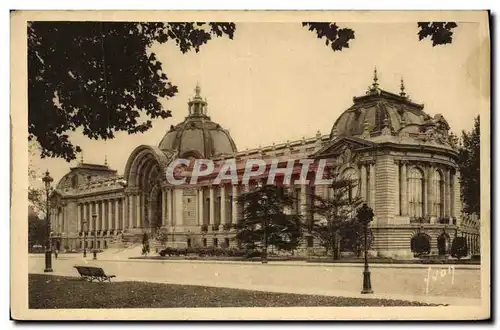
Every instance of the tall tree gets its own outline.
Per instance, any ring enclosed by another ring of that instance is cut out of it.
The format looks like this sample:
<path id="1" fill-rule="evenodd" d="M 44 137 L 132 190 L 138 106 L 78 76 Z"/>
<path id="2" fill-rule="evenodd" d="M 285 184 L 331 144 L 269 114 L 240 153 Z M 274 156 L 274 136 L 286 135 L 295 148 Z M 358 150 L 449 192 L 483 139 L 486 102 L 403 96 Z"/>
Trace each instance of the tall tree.
<path id="1" fill-rule="evenodd" d="M 287 214 L 284 208 L 291 208 L 295 202 L 295 198 L 281 187 L 274 185 L 264 185 L 261 187 L 256 187 L 250 191 L 239 196 L 237 201 L 242 207 L 243 218 L 236 225 L 236 239 L 244 246 L 251 249 L 257 248 L 261 248 L 264 254 L 266 254 L 268 246 L 273 246 L 280 250 L 292 251 L 297 248 L 302 237 L 302 225 L 300 216 L 296 214 Z"/>
<path id="2" fill-rule="evenodd" d="M 177 88 L 168 78 L 164 71 L 163 65 L 149 49 L 155 43 L 175 42 L 183 54 L 193 49 L 197 51 L 213 37 L 229 36 L 232 40 L 236 25 L 232 23 L 181 22 L 177 23 L 149 22 L 107 22 L 37 21 L 28 23 L 28 121 L 29 139 L 38 139 L 42 157 L 61 157 L 69 161 L 75 159 L 80 147 L 73 144 L 67 133 L 80 129 L 84 135 L 92 139 L 113 139 L 115 132 L 124 131 L 132 134 L 146 131 L 152 127 L 151 119 L 171 117 L 171 113 L 159 103 L 159 98 L 172 98 L 177 92 Z"/>
<path id="3" fill-rule="evenodd" d="M 469 214 L 475 213 L 480 216 L 480 143 L 480 118 L 479 115 L 474 119 L 474 127 L 470 132 L 462 131 L 461 143 L 459 147 L 459 163 L 461 187 L 461 196 L 464 206 L 464 211 Z"/>
<path id="4" fill-rule="evenodd" d="M 343 241 L 345 247 L 359 248 L 359 238 L 361 234 L 361 226 L 356 220 L 356 211 L 363 201 L 358 195 L 358 179 L 346 171 L 345 164 L 348 161 L 339 157 L 337 161 L 326 169 L 328 170 L 326 177 L 332 182 L 327 186 L 330 191 L 329 196 L 323 196 L 316 194 L 311 196 L 312 203 L 309 207 L 310 211 L 320 216 L 314 218 L 311 228 L 311 234 L 319 240 L 321 245 L 329 251 L 334 259 L 339 259 L 341 241 Z M 355 161 L 355 157 L 353 157 L 349 162 Z"/>

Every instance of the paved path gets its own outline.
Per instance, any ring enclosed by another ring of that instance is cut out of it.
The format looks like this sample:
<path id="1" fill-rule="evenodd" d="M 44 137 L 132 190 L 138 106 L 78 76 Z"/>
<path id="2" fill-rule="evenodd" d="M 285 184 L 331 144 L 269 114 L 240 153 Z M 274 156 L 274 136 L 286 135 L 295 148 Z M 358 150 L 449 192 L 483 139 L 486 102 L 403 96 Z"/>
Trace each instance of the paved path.
<path id="1" fill-rule="evenodd" d="M 150 260 L 113 260 L 113 256 L 103 254 L 98 256 L 99 260 L 85 260 L 79 255 L 60 255 L 58 260 L 53 260 L 54 275 L 74 276 L 78 275 L 73 266 L 85 264 L 103 267 L 107 273 L 117 275 L 116 281 L 126 281 L 133 280 L 162 283 L 211 286 L 265 291 L 352 297 L 367 297 L 408 300 L 451 305 L 480 305 L 480 269 L 476 267 L 456 267 L 453 273 L 447 266 L 436 265 L 429 267 L 414 265 L 410 268 L 406 265 L 375 265 L 371 269 L 372 287 L 375 293 L 371 295 L 361 295 L 362 281 L 362 265 L 314 264 L 295 262 L 271 262 L 265 265 L 258 263 L 245 263 L 198 261 Z M 42 255 L 31 255 L 29 259 L 29 273 L 43 273 L 44 260 Z M 428 287 L 425 280 L 431 272 Z"/>

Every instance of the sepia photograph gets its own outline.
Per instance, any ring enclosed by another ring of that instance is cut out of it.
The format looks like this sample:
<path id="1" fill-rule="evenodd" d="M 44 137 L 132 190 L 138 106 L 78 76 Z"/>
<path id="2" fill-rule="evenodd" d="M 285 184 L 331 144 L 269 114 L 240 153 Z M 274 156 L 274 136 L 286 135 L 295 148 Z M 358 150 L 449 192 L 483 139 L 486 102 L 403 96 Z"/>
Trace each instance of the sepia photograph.
<path id="1" fill-rule="evenodd" d="M 11 316 L 17 320 L 431 320 L 480 320 L 490 318 L 490 13 L 483 11 L 20 11 L 11 11 Z"/>

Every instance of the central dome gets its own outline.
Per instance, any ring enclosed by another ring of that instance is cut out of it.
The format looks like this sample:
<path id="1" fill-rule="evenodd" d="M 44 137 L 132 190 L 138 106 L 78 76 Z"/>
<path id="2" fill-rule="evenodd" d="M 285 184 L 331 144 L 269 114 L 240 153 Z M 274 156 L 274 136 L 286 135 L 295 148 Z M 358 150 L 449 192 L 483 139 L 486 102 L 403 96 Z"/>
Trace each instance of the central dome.
<path id="1" fill-rule="evenodd" d="M 207 103 L 200 95 L 201 90 L 199 86 L 196 86 L 194 99 L 188 102 L 189 108 L 189 114 L 183 122 L 175 126 L 171 126 L 170 130 L 164 136 L 159 145 L 160 150 L 176 150 L 181 158 L 193 157 L 198 158 L 211 158 L 218 155 L 231 154 L 237 152 L 236 146 L 228 131 L 224 129 L 218 124 L 212 121 L 207 114 Z"/>

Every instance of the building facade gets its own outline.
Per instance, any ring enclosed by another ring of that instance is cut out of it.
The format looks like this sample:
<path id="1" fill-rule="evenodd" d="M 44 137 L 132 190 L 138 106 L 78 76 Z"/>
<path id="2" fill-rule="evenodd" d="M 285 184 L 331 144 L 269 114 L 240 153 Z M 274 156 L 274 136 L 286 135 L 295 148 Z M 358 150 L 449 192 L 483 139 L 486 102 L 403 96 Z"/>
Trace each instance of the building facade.
<path id="1" fill-rule="evenodd" d="M 417 235 L 424 235 L 429 239 L 432 253 L 446 253 L 461 227 L 460 175 L 457 164 L 457 152 L 449 133 L 449 125 L 441 115 L 430 116 L 423 111 L 423 105 L 413 102 L 405 92 L 402 81 L 400 93 L 396 94 L 380 89 L 375 71 L 374 82 L 364 95 L 353 98 L 353 105 L 341 114 L 327 136 L 319 132 L 314 136 L 239 152 L 228 131 L 208 117 L 206 100 L 202 99 L 199 85 L 195 90 L 195 97 L 188 102 L 188 114 L 184 121 L 170 128 L 158 145 L 142 145 L 137 147 L 128 158 L 123 175 L 105 165 L 80 163 L 61 179 L 52 195 L 52 236 L 61 242 L 61 248 L 77 249 L 94 246 L 94 233 L 97 248 L 103 249 L 141 241 L 144 232 L 155 232 L 159 227 L 168 233 L 167 246 L 219 246 L 223 243 L 234 246 L 234 230 L 231 226 L 241 218 L 241 208 L 236 201 L 239 194 L 248 190 L 262 178 L 256 177 L 247 185 L 222 181 L 214 185 L 214 176 L 201 177 L 195 185 L 171 185 L 166 178 L 166 168 L 176 159 L 211 159 L 217 164 L 228 159 L 235 159 L 239 171 L 243 170 L 245 160 L 258 158 L 270 162 L 273 158 L 284 164 L 291 160 L 297 160 L 292 176 L 292 183 L 300 176 L 299 159 L 342 161 L 346 172 L 354 176 L 359 184 L 356 192 L 374 211 L 372 251 L 380 256 L 395 257 L 413 257 L 411 240 Z M 312 179 L 309 184 L 287 186 L 298 198 L 298 202 L 290 212 L 297 212 L 305 218 L 316 217 L 307 210 L 311 193 L 326 197 L 331 193 L 327 187 L 316 185 Z M 303 247 L 317 247 L 317 241 L 306 239 Z M 349 160 L 352 153 L 357 155 L 355 163 Z M 479 244 L 478 234 L 470 240 Z"/>

